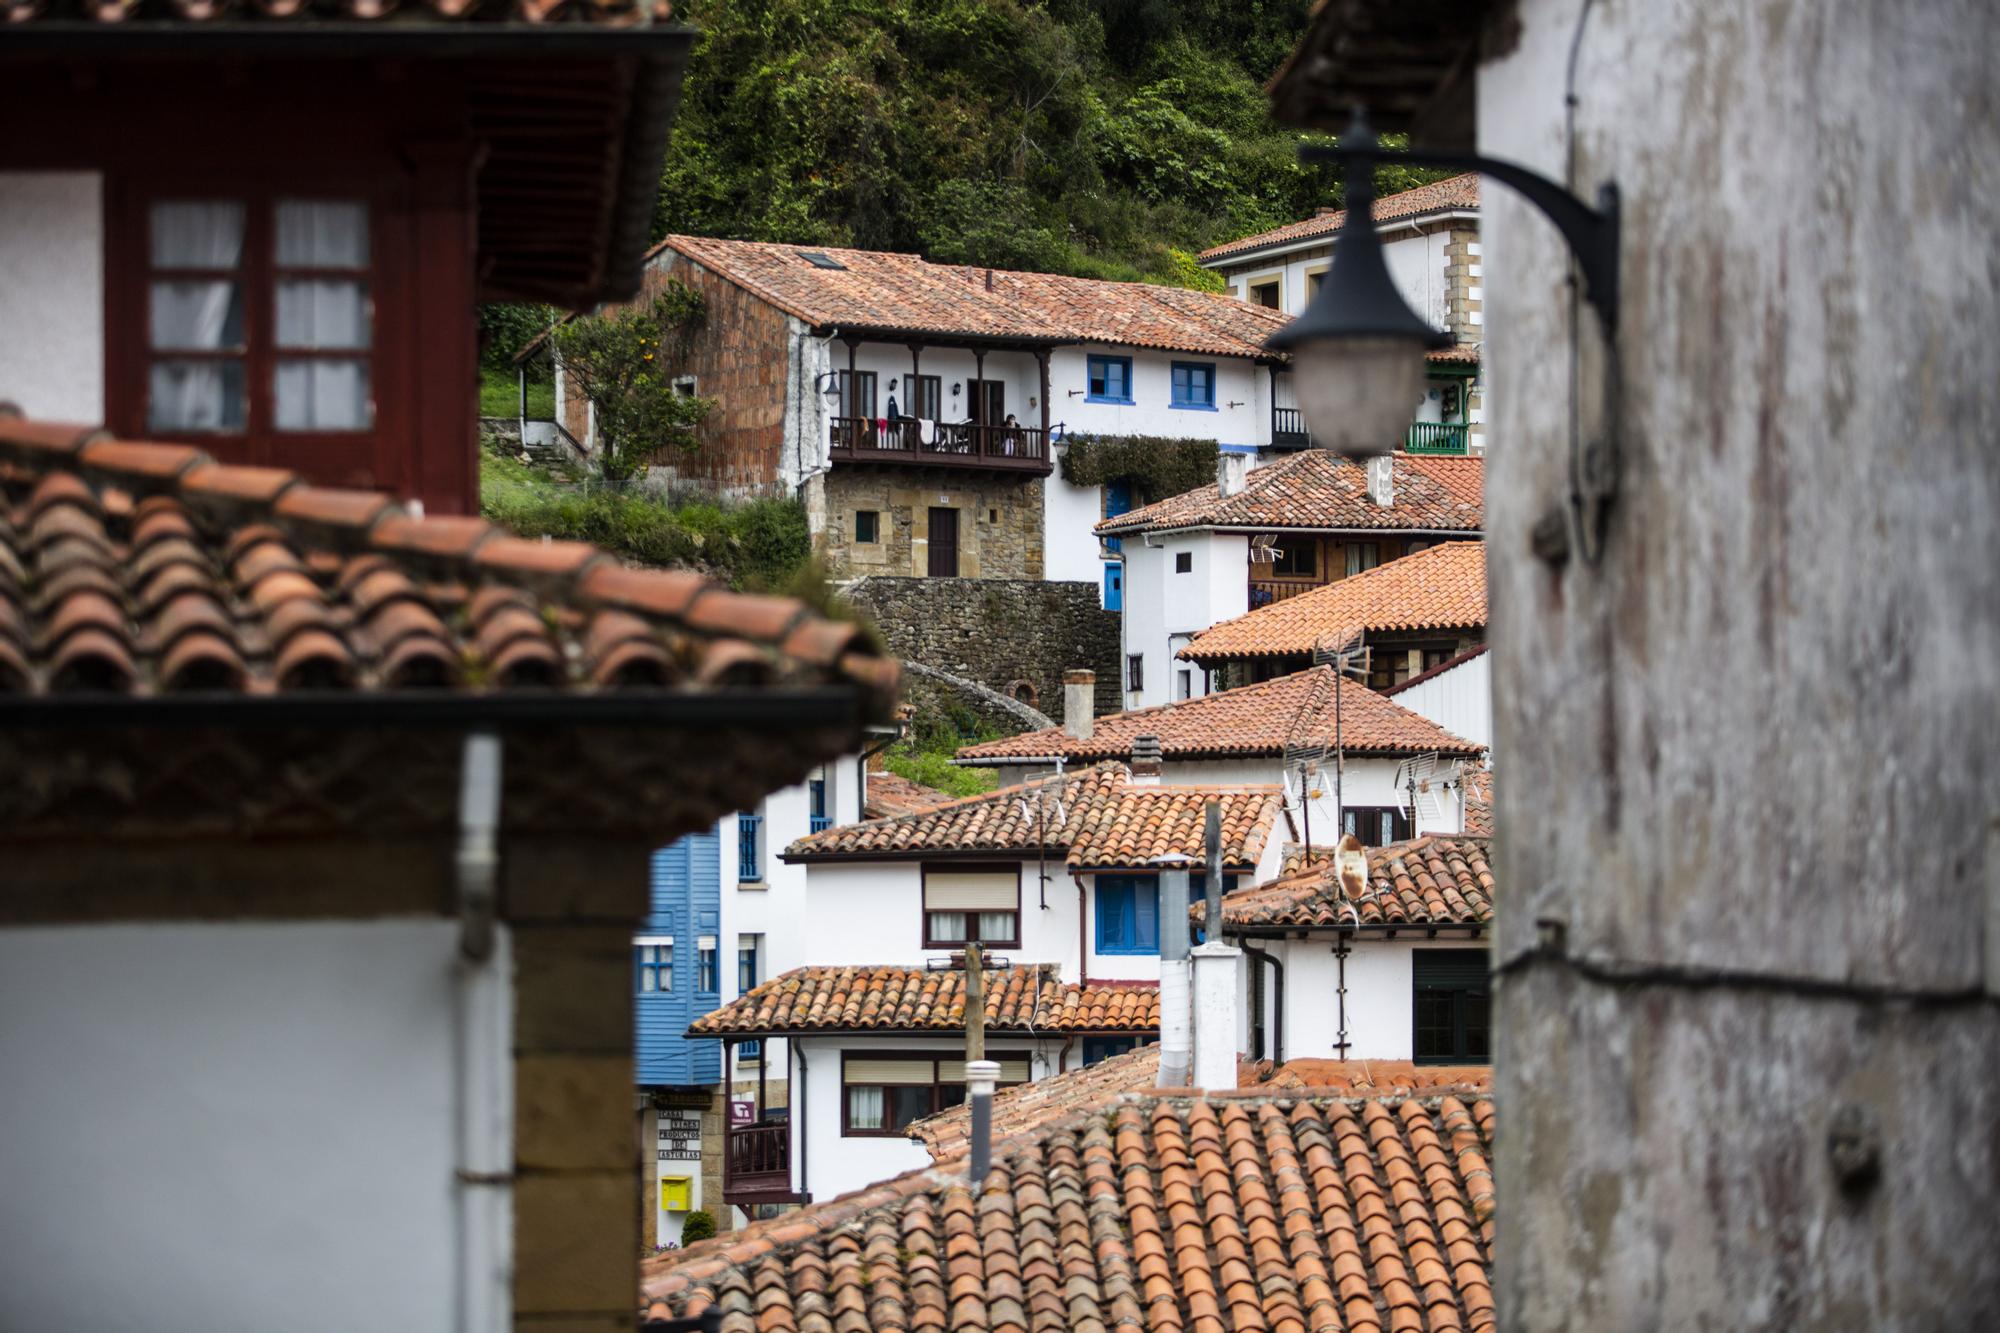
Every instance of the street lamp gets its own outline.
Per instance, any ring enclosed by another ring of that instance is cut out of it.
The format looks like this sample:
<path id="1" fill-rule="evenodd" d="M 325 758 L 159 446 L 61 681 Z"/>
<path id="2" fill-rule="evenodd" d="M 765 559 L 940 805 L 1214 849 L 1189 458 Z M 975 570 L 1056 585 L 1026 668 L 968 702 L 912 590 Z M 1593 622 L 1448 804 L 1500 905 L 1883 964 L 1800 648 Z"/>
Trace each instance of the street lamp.
<path id="1" fill-rule="evenodd" d="M 1299 404 L 1316 445 L 1355 456 L 1389 454 L 1402 437 L 1423 391 L 1426 352 L 1452 341 L 1411 309 L 1390 278 L 1372 215 L 1374 167 L 1383 160 L 1475 170 L 1516 189 L 1554 222 L 1575 255 L 1584 280 L 1586 297 L 1597 311 L 1608 341 L 1616 331 L 1618 224 L 1616 187 L 1604 185 L 1594 210 L 1560 186 L 1518 166 L 1472 154 L 1383 150 L 1358 107 L 1347 131 L 1334 146 L 1301 148 L 1301 161 L 1340 163 L 1345 175 L 1345 219 L 1336 239 L 1332 268 L 1307 311 L 1267 339 L 1266 348 L 1293 355 Z"/>

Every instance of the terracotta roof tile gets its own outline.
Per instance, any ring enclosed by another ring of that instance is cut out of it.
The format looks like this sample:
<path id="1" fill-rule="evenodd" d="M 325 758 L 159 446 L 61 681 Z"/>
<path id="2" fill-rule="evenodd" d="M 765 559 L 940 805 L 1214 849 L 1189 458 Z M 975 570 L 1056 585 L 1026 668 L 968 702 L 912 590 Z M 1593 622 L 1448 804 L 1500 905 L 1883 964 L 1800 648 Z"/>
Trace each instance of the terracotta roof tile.
<path id="1" fill-rule="evenodd" d="M 867 775 L 864 817 L 872 820 L 920 812 L 945 804 L 955 799 L 947 793 L 918 783 L 888 770 L 872 770 Z"/>
<path id="2" fill-rule="evenodd" d="M 1378 223 L 1420 217 L 1427 214 L 1463 210 L 1477 210 L 1480 203 L 1480 177 L 1475 173 L 1466 173 L 1376 199 L 1370 214 Z M 1267 231 L 1229 241 L 1203 251 L 1199 257 L 1206 261 L 1246 256 L 1260 250 L 1323 238 L 1330 243 L 1346 219 L 1346 209 L 1324 213 Z"/>
<path id="3" fill-rule="evenodd" d="M 1216 787 L 1136 784 L 1123 764 L 1107 763 L 1066 775 L 1013 786 L 910 813 L 833 828 L 793 842 L 783 854 L 788 862 L 837 858 L 874 859 L 971 852 L 1064 852 L 1070 869 L 1140 867 L 1169 852 L 1201 855 L 1205 804 L 1211 798 L 1221 802 L 1225 862 L 1233 867 L 1255 867 L 1282 806 L 1277 786 Z M 1063 813 L 1059 823 L 1053 813 L 1058 803 Z"/>
<path id="4" fill-rule="evenodd" d="M 963 1031 L 965 1019 L 965 971 L 931 970 L 917 966 L 807 966 L 786 972 L 694 1022 L 687 1031 L 692 1037 L 834 1031 Z M 985 976 L 988 1031 L 1087 1032 L 1158 1032 L 1157 983 L 1065 983 L 1053 965 L 1037 964 L 990 969 Z"/>
<path id="5" fill-rule="evenodd" d="M 1332 738 L 1335 723 L 1332 667 L 1318 667 L 1269 681 L 1169 704 L 1096 718 L 1088 741 L 1068 736 L 1061 727 L 1041 729 L 959 749 L 956 763 L 987 765 L 1062 755 L 1075 760 L 1129 759 L 1134 739 L 1142 735 L 1159 736 L 1163 758 L 1177 760 L 1281 755 L 1288 743 Z M 1340 725 L 1343 748 L 1350 754 L 1406 755 L 1428 753 L 1472 757 L 1483 753 L 1481 748 L 1362 685 L 1350 681 L 1341 686 Z"/>
<path id="6" fill-rule="evenodd" d="M 1368 885 L 1345 884 L 1339 875 L 1337 857 L 1318 847 L 1295 860 L 1289 857 L 1285 874 L 1273 881 L 1227 894 L 1222 903 L 1224 928 L 1289 927 L 1331 927 L 1343 925 L 1484 925 L 1492 920 L 1494 881 L 1486 837 L 1432 834 L 1367 850 Z"/>
<path id="7" fill-rule="evenodd" d="M 1234 659 L 1310 654 L 1322 639 L 1349 640 L 1358 632 L 1434 631 L 1483 629 L 1488 621 L 1484 543 L 1476 541 L 1451 541 L 1270 604 L 1214 626 L 1197 635 L 1177 656 L 1207 664 Z"/>
<path id="8" fill-rule="evenodd" d="M 1479 456 L 1393 454 L 1394 504 L 1385 508 L 1369 497 L 1365 467 L 1356 461 L 1311 448 L 1251 469 L 1240 492 L 1224 498 L 1214 483 L 1099 522 L 1094 530 L 1101 535 L 1216 527 L 1262 530 L 1479 532 L 1483 523 L 1483 459 Z"/>
<path id="9" fill-rule="evenodd" d="M 854 627 L 821 620 L 795 599 L 741 597 L 681 571 L 624 570 L 594 546 L 516 540 L 473 518 L 416 519 L 389 495 L 303 485 L 287 470 L 217 466 L 180 446 L 101 441 L 75 452 L 52 446 L 96 437 L 81 428 L 0 419 L 0 690 L 41 696 L 95 688 L 145 696 L 191 689 L 245 697 L 299 690 L 447 689 L 482 693 L 534 686 L 572 692 L 777 685 L 805 689 L 844 685 L 858 691 L 870 716 L 886 719 L 892 712 L 895 668 L 874 656 Z"/>
<path id="10" fill-rule="evenodd" d="M 642 1299 L 651 1318 L 684 1317 L 718 1305 L 766 1327 L 840 1329 L 843 1293 L 853 1292 L 853 1326 L 939 1330 L 1033 1327 L 1110 1330 L 1122 1327 L 1221 1333 L 1233 1328 L 1494 1328 L 1490 1272 L 1493 1254 L 1492 1101 L 1473 1093 L 1377 1097 L 1260 1088 L 1217 1096 L 1116 1093 L 996 1144 L 992 1171 L 975 1195 L 958 1169 L 926 1168 L 641 1264 Z"/>
<path id="11" fill-rule="evenodd" d="M 1243 357 L 1266 357 L 1262 342 L 1288 321 L 1278 313 L 1228 297 L 1173 287 L 931 263 L 916 255 L 670 235 L 654 250 L 671 249 L 802 319 L 819 326 L 1033 341 L 1094 342 Z M 842 268 L 821 268 L 801 256 L 807 253 L 823 255 Z"/>
<path id="12" fill-rule="evenodd" d="M 1268 1088 L 1308 1089 L 1370 1095 L 1429 1094 L 1447 1090 L 1488 1094 L 1493 1086 L 1491 1065 L 1438 1066 L 1417 1064 L 1408 1060 L 1359 1060 L 1294 1059 L 1270 1072 L 1263 1082 Z"/>
<path id="13" fill-rule="evenodd" d="M 1463 832 L 1468 835 L 1490 837 L 1493 833 L 1493 774 L 1491 768 L 1477 767 L 1467 769 L 1462 779 L 1465 783 L 1464 794 Z"/>

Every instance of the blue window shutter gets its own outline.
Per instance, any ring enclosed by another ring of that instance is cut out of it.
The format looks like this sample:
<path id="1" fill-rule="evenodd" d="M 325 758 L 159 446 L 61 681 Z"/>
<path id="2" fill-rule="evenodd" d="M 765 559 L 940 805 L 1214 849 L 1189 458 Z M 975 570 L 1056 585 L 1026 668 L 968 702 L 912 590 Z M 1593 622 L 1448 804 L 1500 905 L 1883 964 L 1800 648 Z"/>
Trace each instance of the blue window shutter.
<path id="1" fill-rule="evenodd" d="M 1104 609 L 1110 611 L 1122 611 L 1122 564 L 1111 562 L 1104 566 Z"/>
<path id="2" fill-rule="evenodd" d="M 1158 952 L 1158 890 L 1156 878 L 1149 877 L 1135 880 L 1132 891 L 1135 923 L 1133 946 L 1138 949 Z"/>
<path id="3" fill-rule="evenodd" d="M 1125 882 L 1100 876 L 1096 880 L 1098 952 L 1106 952 L 1127 946 L 1130 887 Z"/>

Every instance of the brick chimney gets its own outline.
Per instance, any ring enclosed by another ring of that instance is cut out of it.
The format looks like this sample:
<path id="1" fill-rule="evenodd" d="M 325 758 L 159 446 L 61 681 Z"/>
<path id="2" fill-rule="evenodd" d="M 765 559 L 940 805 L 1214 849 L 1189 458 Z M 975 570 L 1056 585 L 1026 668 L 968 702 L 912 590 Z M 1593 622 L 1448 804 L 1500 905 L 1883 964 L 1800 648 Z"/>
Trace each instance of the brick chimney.
<path id="1" fill-rule="evenodd" d="M 1224 451 L 1218 454 L 1217 477 L 1220 495 L 1225 498 L 1238 494 L 1245 488 L 1251 460 L 1250 454 L 1231 451 Z"/>
<path id="2" fill-rule="evenodd" d="M 1368 495 L 1381 508 L 1392 508 L 1395 503 L 1395 488 L 1393 472 L 1393 459 L 1391 455 L 1381 455 L 1368 460 L 1366 464 Z"/>
<path id="3" fill-rule="evenodd" d="M 1067 737 L 1078 740 L 1090 740 L 1094 730 L 1094 671 L 1078 669 L 1066 672 L 1063 678 L 1064 694 L 1063 730 Z"/>
<path id="4" fill-rule="evenodd" d="M 1160 785 L 1163 768 L 1162 747 L 1160 739 L 1157 735 L 1137 735 L 1132 743 L 1130 770 L 1132 782 L 1137 785 Z"/>

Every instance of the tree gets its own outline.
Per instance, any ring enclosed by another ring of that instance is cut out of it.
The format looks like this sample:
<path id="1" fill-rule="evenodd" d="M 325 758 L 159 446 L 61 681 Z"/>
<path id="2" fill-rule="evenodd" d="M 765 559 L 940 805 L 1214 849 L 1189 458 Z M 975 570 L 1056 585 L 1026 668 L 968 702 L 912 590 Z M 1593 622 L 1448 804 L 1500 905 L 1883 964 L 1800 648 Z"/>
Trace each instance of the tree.
<path id="1" fill-rule="evenodd" d="M 672 280 L 653 301 L 636 303 L 610 314 L 574 320 L 556 329 L 555 343 L 565 376 L 595 408 L 600 467 L 606 479 L 624 480 L 664 454 L 693 451 L 699 444 L 697 430 L 714 403 L 675 388 L 676 371 L 685 361 L 691 336 L 705 324 L 705 306 L 699 293 Z"/>

